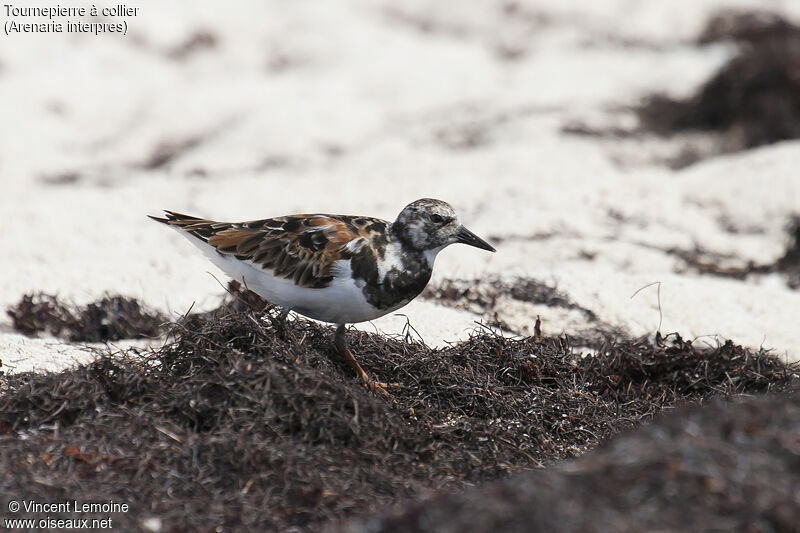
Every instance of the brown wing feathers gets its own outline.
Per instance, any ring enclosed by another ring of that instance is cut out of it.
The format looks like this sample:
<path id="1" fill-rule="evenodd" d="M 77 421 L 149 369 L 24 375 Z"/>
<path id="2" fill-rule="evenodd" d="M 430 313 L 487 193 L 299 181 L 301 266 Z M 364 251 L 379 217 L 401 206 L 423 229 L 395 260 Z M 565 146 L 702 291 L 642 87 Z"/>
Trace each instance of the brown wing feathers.
<path id="1" fill-rule="evenodd" d="M 235 255 L 238 259 L 247 260 L 273 271 L 274 275 L 290 279 L 298 286 L 309 287 L 324 287 L 332 280 L 331 268 L 334 262 L 347 256 L 346 244 L 355 239 L 364 238 L 363 231 L 355 231 L 341 220 L 325 215 L 301 215 L 261 220 L 242 223 L 222 223 L 167 211 L 166 218 L 150 217 L 156 220 L 179 228 L 214 246 L 220 253 Z"/>

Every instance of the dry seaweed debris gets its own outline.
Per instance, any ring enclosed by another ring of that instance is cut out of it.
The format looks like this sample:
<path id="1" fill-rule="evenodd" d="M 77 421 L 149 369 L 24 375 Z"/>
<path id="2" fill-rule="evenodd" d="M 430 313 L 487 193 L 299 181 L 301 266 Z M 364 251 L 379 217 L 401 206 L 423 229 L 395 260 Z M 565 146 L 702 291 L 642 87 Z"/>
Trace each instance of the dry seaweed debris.
<path id="1" fill-rule="evenodd" d="M 520 277 L 505 279 L 495 276 L 479 279 L 448 279 L 435 286 L 431 286 L 422 294 L 423 298 L 435 300 L 446 305 L 461 308 L 465 308 L 477 313 L 481 314 L 495 310 L 500 299 L 507 297 L 519 301 L 577 310 L 583 313 L 591 320 L 597 320 L 595 313 L 571 301 L 568 296 L 555 287 L 532 278 Z"/>
<path id="2" fill-rule="evenodd" d="M 481 531 L 525 532 L 530 531 L 596 532 L 681 531 L 796 531 L 800 522 L 800 480 L 798 473 L 798 441 L 800 434 L 800 392 L 741 399 L 730 402 L 716 402 L 702 409 L 684 409 L 659 418 L 651 425 L 616 437 L 605 445 L 575 461 L 566 462 L 542 472 L 526 473 L 454 494 L 440 493 L 409 503 L 366 521 L 347 523 L 337 530 L 349 533 L 432 532 L 443 533 Z"/>
<path id="3" fill-rule="evenodd" d="M 76 342 L 101 342 L 114 341 L 127 338 L 150 338 L 159 336 L 168 320 L 164 315 L 143 306 L 135 299 L 118 295 L 114 296 L 109 295 L 86 306 L 73 306 L 62 303 L 56 296 L 43 293 L 24 294 L 19 302 L 7 309 L 7 314 L 11 317 L 14 328 L 24 334 L 33 335 L 44 332 Z"/>
<path id="4" fill-rule="evenodd" d="M 637 112 L 643 127 L 658 134 L 667 135 L 687 130 L 719 132 L 723 134 L 722 151 L 729 152 L 800 137 L 800 32 L 799 28 L 779 16 L 762 12 L 733 12 L 727 11 L 714 16 L 697 40 L 700 44 L 730 39 L 738 45 L 738 53 L 701 87 L 695 95 L 685 100 L 678 100 L 662 95 L 656 95 L 647 99 Z"/>
<path id="5" fill-rule="evenodd" d="M 421 297 L 425 299 L 433 300 L 440 304 L 460 309 L 466 309 L 481 316 L 486 325 L 509 332 L 521 333 L 516 327 L 506 322 L 501 316 L 501 311 L 509 298 L 517 301 L 579 311 L 591 326 L 570 332 L 569 343 L 583 347 L 598 348 L 604 345 L 608 340 L 626 337 L 624 330 L 601 321 L 595 312 L 576 303 L 565 293 L 556 287 L 532 278 L 526 277 L 503 278 L 495 276 L 490 276 L 479 279 L 449 279 L 428 287 Z"/>
<path id="6" fill-rule="evenodd" d="M 770 40 L 777 38 L 790 38 L 798 33 L 798 27 L 777 14 L 764 10 L 747 10 L 723 9 L 714 14 L 709 20 L 697 39 L 698 44 L 708 44 L 717 42 L 730 41 L 745 43 L 753 43 Z"/>
<path id="7" fill-rule="evenodd" d="M 675 335 L 666 340 L 622 339 L 609 343 L 594 357 L 574 353 L 563 338 L 505 338 L 489 330 L 477 330 L 468 341 L 438 351 L 412 341 L 351 332 L 351 345 L 364 367 L 379 380 L 401 382 L 393 404 L 369 394 L 332 351 L 332 329 L 302 319 L 283 321 L 274 307 L 262 310 L 259 298 L 231 287 L 237 297 L 213 312 L 185 317 L 172 328 L 172 341 L 159 348 L 104 355 L 92 364 L 57 374 L 6 375 L 0 398 L 0 471 L 0 495 L 19 495 L 45 502 L 60 497 L 123 501 L 131 505 L 131 512 L 114 515 L 117 526 L 140 530 L 144 519 L 155 517 L 169 528 L 245 527 L 279 531 L 291 527 L 313 530 L 334 519 L 374 512 L 377 507 L 433 488 L 461 487 L 576 456 L 614 434 L 651 419 L 659 411 L 683 401 L 702 401 L 713 396 L 782 390 L 798 380 L 797 369 L 762 351 L 752 352 L 730 342 L 712 348 L 699 348 Z"/>
<path id="8" fill-rule="evenodd" d="M 775 14 L 764 11 L 728 11 L 713 15 L 695 41 L 698 46 L 723 41 L 732 42 L 737 51 L 734 56 L 691 95 L 681 100 L 661 93 L 651 94 L 633 108 L 623 108 L 638 117 L 638 126 L 632 128 L 627 126 L 594 127 L 579 120 L 562 125 L 562 131 L 569 134 L 610 138 L 641 138 L 645 132 L 664 137 L 685 133 L 679 150 L 669 157 L 659 159 L 674 169 L 684 168 L 704 158 L 743 150 L 784 140 L 800 138 L 800 27 Z"/>
<path id="9" fill-rule="evenodd" d="M 775 265 L 775 269 L 787 276 L 787 282 L 790 287 L 794 289 L 800 289 L 800 214 L 795 214 L 790 219 L 787 225 L 788 244 L 783 256 L 776 261 Z"/>
<path id="10" fill-rule="evenodd" d="M 742 280 L 753 274 L 779 273 L 783 275 L 788 286 L 793 289 L 800 289 L 800 215 L 795 214 L 790 217 L 786 225 L 787 245 L 783 255 L 771 263 L 757 263 L 751 260 L 747 262 L 736 260 L 735 256 L 719 254 L 705 249 L 697 244 L 691 249 L 685 249 L 673 247 L 669 248 L 654 247 L 683 261 L 685 268 L 695 270 L 699 273 Z"/>
<path id="11" fill-rule="evenodd" d="M 213 32 L 207 29 L 197 29 L 184 40 L 167 51 L 165 55 L 169 58 L 179 61 L 183 61 L 197 53 L 203 50 L 215 48 L 218 44 L 219 39 Z"/>

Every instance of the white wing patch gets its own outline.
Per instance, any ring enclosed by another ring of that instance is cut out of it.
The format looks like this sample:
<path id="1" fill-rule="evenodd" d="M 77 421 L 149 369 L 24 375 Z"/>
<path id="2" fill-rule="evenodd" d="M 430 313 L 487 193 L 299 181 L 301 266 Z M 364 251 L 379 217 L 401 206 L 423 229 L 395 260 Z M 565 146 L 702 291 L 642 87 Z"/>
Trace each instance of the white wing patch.
<path id="1" fill-rule="evenodd" d="M 362 237 L 351 240 L 347 243 L 345 247 L 346 250 L 351 253 L 356 253 L 362 249 L 368 242 Z"/>

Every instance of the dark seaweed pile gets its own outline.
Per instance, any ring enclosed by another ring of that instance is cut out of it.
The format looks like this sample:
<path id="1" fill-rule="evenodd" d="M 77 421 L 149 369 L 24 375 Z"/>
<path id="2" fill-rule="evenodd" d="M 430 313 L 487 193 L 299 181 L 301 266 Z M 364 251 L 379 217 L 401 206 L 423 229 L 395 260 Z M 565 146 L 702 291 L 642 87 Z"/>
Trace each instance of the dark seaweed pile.
<path id="1" fill-rule="evenodd" d="M 800 215 L 794 215 L 787 225 L 787 238 L 788 242 L 784 254 L 779 258 L 775 264 L 775 270 L 786 275 L 788 285 L 794 289 L 800 289 Z"/>
<path id="2" fill-rule="evenodd" d="M 692 269 L 702 274 L 739 279 L 745 279 L 752 274 L 781 273 L 785 279 L 788 286 L 795 290 L 800 288 L 800 215 L 796 214 L 790 217 L 786 225 L 786 247 L 783 255 L 769 263 L 756 263 L 752 261 L 745 262 L 732 257 L 711 252 L 696 245 L 693 249 L 670 248 L 662 249 L 665 253 L 678 257 L 683 263 L 683 268 Z"/>
<path id="3" fill-rule="evenodd" d="M 800 392 L 792 394 L 739 399 L 733 402 L 717 402 L 703 409 L 683 409 L 655 421 L 652 425 L 616 437 L 609 443 L 575 461 L 566 462 L 545 471 L 523 474 L 458 493 L 442 493 L 410 503 L 365 522 L 348 523 L 338 530 L 350 533 L 430 532 L 449 533 L 501 531 L 510 533 L 536 531 L 584 532 L 705 531 L 797 532 L 800 525 L 800 463 L 797 456 L 800 439 Z"/>
<path id="4" fill-rule="evenodd" d="M 168 321 L 164 315 L 143 306 L 135 299 L 121 296 L 107 296 L 84 307 L 77 307 L 64 304 L 55 296 L 42 293 L 24 295 L 18 303 L 7 310 L 15 329 L 27 335 L 33 335 L 43 332 L 77 342 L 99 342 L 114 341 L 126 338 L 141 338 L 156 337 L 163 333 L 163 327 Z"/>
<path id="5" fill-rule="evenodd" d="M 501 298 L 507 297 L 520 301 L 577 310 L 583 313 L 590 320 L 597 320 L 596 315 L 590 310 L 584 308 L 570 300 L 568 296 L 560 291 L 555 287 L 531 278 L 520 277 L 505 280 L 495 276 L 490 276 L 480 280 L 458 279 L 451 279 L 443 280 L 439 285 L 430 287 L 422 294 L 423 298 L 436 300 L 440 303 L 459 308 L 464 308 L 479 314 L 495 311 Z"/>
<path id="6" fill-rule="evenodd" d="M 666 137 L 686 133 L 699 133 L 708 136 L 707 142 L 698 143 L 696 138 L 685 141 L 680 151 L 662 161 L 677 170 L 705 158 L 787 140 L 800 138 L 800 27 L 780 16 L 766 11 L 723 11 L 711 17 L 693 44 L 700 46 L 723 42 L 732 44 L 735 48 L 735 54 L 692 94 L 684 98 L 675 98 L 662 93 L 655 93 L 644 98 L 642 102 L 628 109 L 638 117 L 638 126 L 597 128 L 579 121 L 564 123 L 562 132 L 578 135 L 617 138 L 641 137 L 644 132 Z"/>
<path id="7" fill-rule="evenodd" d="M 734 42 L 738 49 L 736 55 L 698 89 L 696 94 L 682 101 L 663 95 L 652 96 L 637 110 L 642 124 L 648 130 L 665 135 L 683 131 L 711 131 L 723 134 L 722 151 L 734 151 L 790 139 L 800 138 L 800 28 L 780 17 L 766 12 L 723 12 L 711 18 L 698 39 L 699 44 L 726 41 Z"/>
<path id="8" fill-rule="evenodd" d="M 542 337 L 507 339 L 483 328 L 466 341 L 444 349 L 432 349 L 417 342 L 352 331 L 350 345 L 364 368 L 377 380 L 400 383 L 390 402 L 367 391 L 333 350 L 333 329 L 303 320 L 281 321 L 278 312 L 234 288 L 237 298 L 211 313 L 188 316 L 172 327 L 171 341 L 160 348 L 103 355 L 94 363 L 57 374 L 4 376 L 0 402 L 0 508 L 12 498 L 48 501 L 70 498 L 129 503 L 131 511 L 113 515 L 115 527 L 141 529 L 143 520 L 158 517 L 167 530 L 234 528 L 284 530 L 293 526 L 313 532 L 332 520 L 371 513 L 383 505 L 441 487 L 459 488 L 575 457 L 618 432 L 651 420 L 655 414 L 684 402 L 702 402 L 711 397 L 782 390 L 796 382 L 798 372 L 764 351 L 753 352 L 729 342 L 712 347 L 696 345 L 673 334 L 666 339 L 607 339 L 595 357 L 573 352 L 566 339 Z"/>

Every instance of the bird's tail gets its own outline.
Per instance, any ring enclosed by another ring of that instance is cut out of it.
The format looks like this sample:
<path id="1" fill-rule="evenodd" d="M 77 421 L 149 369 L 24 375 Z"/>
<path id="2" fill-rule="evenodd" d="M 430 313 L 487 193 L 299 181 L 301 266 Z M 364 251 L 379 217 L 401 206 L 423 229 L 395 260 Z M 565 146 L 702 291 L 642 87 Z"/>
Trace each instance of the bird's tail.
<path id="1" fill-rule="evenodd" d="M 216 233 L 217 229 L 213 226 L 220 224 L 218 222 L 189 215 L 178 213 L 173 211 L 165 210 L 165 217 L 160 217 L 147 215 L 149 218 L 172 227 L 177 230 L 183 231 L 205 242 Z"/>

